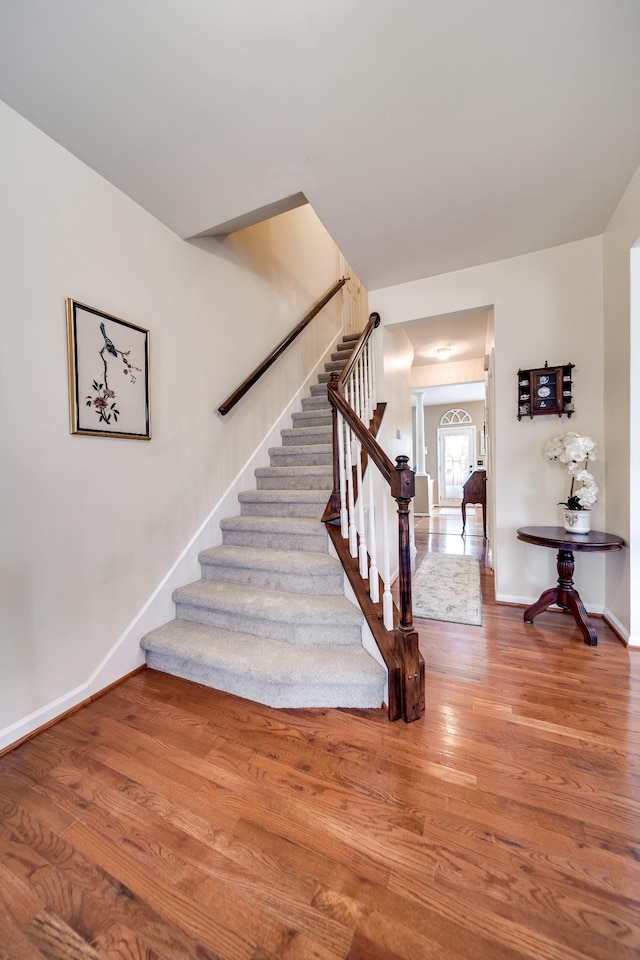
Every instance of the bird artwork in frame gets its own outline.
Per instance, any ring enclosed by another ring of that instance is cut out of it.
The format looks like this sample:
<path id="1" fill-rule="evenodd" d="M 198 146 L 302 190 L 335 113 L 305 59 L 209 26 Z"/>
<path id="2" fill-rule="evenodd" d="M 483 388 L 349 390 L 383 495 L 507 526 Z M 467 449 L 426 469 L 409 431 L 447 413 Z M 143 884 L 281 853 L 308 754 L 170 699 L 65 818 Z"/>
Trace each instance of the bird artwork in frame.
<path id="1" fill-rule="evenodd" d="M 70 429 L 72 434 L 100 437 L 107 436 L 124 439 L 150 439 L 149 389 L 149 330 L 69 298 L 66 302 L 69 373 Z"/>

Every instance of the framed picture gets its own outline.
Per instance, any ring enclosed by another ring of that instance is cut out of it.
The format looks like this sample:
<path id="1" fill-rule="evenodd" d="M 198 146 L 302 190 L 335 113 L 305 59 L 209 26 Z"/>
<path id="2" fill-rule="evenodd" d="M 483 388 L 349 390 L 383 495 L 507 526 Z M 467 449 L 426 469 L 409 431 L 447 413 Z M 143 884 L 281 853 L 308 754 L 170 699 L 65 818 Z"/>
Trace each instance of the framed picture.
<path id="1" fill-rule="evenodd" d="M 67 322 L 70 412 L 70 429 L 72 434 L 150 440 L 149 383 L 149 331 L 136 325 L 67 298 Z"/>

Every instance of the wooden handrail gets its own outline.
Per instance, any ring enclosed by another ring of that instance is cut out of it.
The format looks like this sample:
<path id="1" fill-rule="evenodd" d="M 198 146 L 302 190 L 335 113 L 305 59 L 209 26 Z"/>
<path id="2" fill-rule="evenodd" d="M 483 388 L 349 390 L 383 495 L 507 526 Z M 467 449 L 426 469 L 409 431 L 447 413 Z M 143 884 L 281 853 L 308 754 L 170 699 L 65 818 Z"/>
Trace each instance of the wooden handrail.
<path id="1" fill-rule="evenodd" d="M 227 414 L 293 342 L 312 320 L 344 285 L 350 277 L 342 277 L 275 348 L 264 360 L 218 408 L 218 412 L 223 416 Z"/>
<path id="2" fill-rule="evenodd" d="M 378 313 L 374 312 L 370 316 L 367 324 L 363 330 L 351 354 L 347 363 L 343 369 L 338 380 L 340 392 L 343 393 L 344 385 L 359 359 L 367 343 L 373 332 L 380 324 L 380 317 Z"/>

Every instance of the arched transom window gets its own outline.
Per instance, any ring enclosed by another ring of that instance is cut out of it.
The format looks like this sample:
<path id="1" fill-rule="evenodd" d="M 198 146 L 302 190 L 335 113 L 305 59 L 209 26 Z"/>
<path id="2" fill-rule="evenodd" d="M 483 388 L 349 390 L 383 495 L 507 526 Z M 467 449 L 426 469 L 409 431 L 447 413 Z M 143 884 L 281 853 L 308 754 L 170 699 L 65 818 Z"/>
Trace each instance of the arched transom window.
<path id="1" fill-rule="evenodd" d="M 442 417 L 440 423 L 441 426 L 464 424 L 467 424 L 472 422 L 470 415 L 465 410 L 455 408 L 446 412 Z"/>

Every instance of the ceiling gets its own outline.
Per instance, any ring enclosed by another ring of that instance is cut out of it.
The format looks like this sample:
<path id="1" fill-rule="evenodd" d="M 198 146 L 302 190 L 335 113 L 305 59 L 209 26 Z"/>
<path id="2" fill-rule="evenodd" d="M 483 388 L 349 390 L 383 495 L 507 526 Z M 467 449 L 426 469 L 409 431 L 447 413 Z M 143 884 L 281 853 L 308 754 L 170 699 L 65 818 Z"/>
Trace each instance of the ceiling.
<path id="1" fill-rule="evenodd" d="M 484 358 L 487 348 L 487 328 L 490 314 L 488 309 L 482 309 L 417 319 L 402 325 L 414 349 L 413 367 L 455 362 Z M 449 349 L 451 351 L 444 357 L 438 355 L 437 350 Z"/>
<path id="2" fill-rule="evenodd" d="M 318 0 L 25 0 L 0 0 L 0 98 L 126 193 L 183 238 L 217 232 L 308 200 L 369 290 L 524 253 L 601 233 L 640 161 L 640 2 L 634 0 Z"/>

